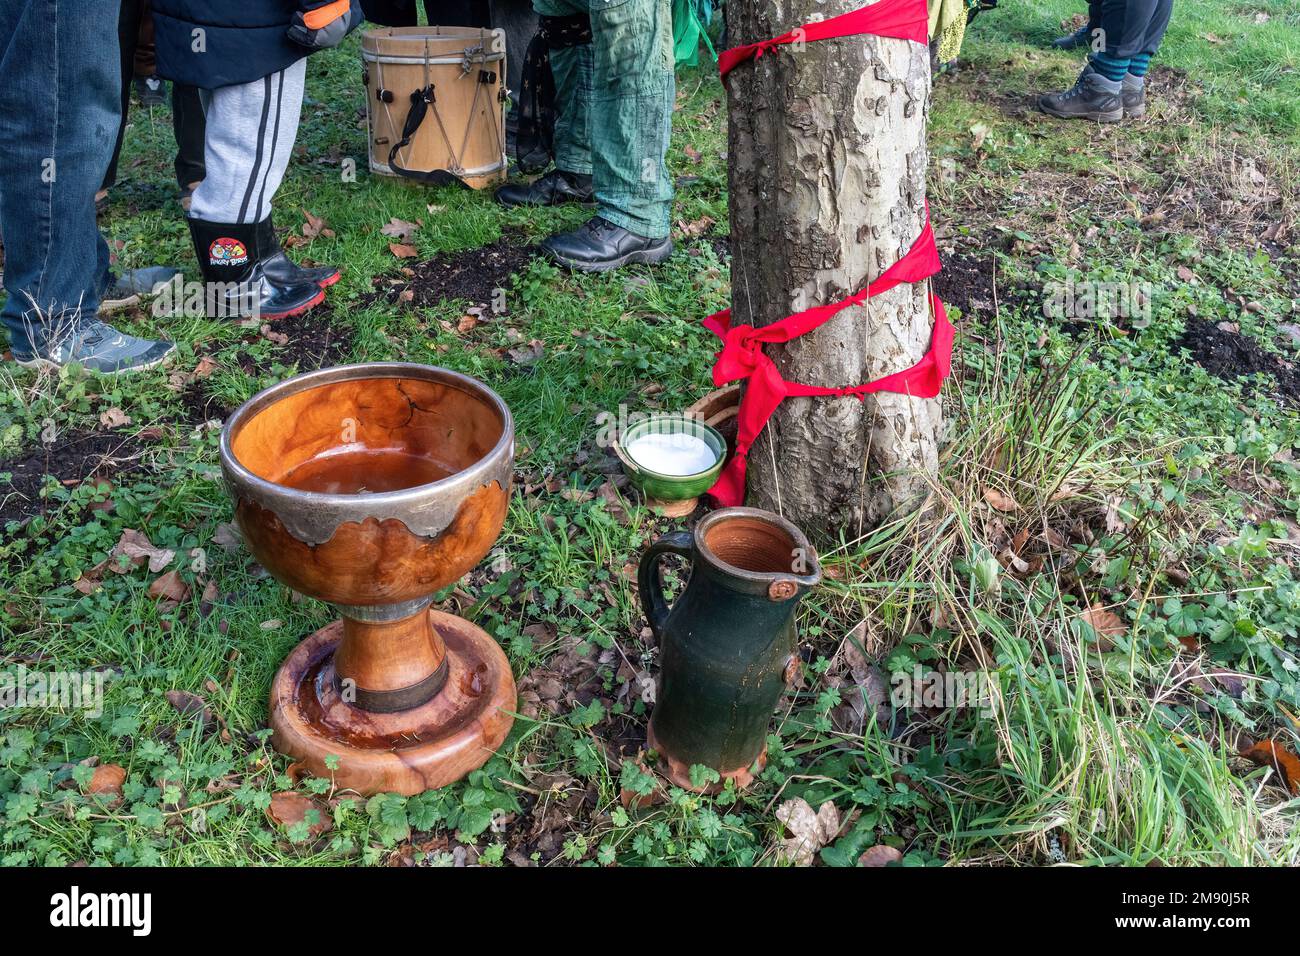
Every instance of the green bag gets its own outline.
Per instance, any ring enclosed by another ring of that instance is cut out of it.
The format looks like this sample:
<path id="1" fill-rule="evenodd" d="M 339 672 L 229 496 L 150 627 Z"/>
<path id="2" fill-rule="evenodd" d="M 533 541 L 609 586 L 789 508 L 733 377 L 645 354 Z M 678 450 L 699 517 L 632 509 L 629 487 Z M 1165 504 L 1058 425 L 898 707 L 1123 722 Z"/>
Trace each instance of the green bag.
<path id="1" fill-rule="evenodd" d="M 708 36 L 707 29 L 712 17 L 712 0 L 673 0 L 674 57 L 677 65 L 697 65 L 699 43 L 703 41 L 711 56 L 716 60 L 716 53 Z"/>

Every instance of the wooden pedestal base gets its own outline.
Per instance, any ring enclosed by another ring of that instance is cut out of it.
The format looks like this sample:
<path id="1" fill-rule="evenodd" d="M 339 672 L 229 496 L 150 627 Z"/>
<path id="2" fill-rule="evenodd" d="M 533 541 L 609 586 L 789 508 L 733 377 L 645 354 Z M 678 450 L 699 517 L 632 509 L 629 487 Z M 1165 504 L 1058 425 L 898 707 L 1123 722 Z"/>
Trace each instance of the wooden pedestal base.
<path id="1" fill-rule="evenodd" d="M 690 781 L 690 765 L 674 757 L 659 745 L 655 736 L 652 722 L 648 728 L 646 745 L 657 752 L 659 759 L 658 769 L 662 775 L 675 785 L 685 790 L 698 793 L 715 794 L 722 790 L 727 780 L 734 780 L 737 789 L 744 789 L 752 783 L 756 772 L 761 772 L 766 765 L 767 753 L 766 742 L 755 761 L 742 767 L 726 771 L 720 773 L 720 781 L 704 787 L 697 787 Z"/>
<path id="2" fill-rule="evenodd" d="M 343 699 L 336 678 L 333 655 L 343 636 L 343 621 L 334 622 L 309 636 L 290 653 L 274 679 L 270 698 L 274 748 L 305 764 L 313 775 L 335 779 L 337 787 L 368 795 L 386 791 L 411 795 L 450 784 L 485 763 L 509 734 L 517 701 L 515 683 L 505 654 L 488 633 L 459 617 L 430 609 L 430 622 L 445 644 L 448 668 L 445 684 L 429 701 L 414 708 L 387 713 L 369 712 Z M 329 755 L 338 757 L 338 767 L 331 771 L 325 764 Z"/>
<path id="3" fill-rule="evenodd" d="M 698 497 L 680 500 L 662 500 L 647 496 L 645 500 L 645 505 L 665 517 L 672 518 L 688 517 L 695 512 L 699 502 Z"/>

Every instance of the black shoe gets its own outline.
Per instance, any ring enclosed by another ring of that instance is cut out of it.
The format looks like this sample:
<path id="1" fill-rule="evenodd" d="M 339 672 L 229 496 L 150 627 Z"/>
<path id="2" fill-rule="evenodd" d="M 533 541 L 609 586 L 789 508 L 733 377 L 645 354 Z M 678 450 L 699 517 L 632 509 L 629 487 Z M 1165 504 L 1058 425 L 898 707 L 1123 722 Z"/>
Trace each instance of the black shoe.
<path id="1" fill-rule="evenodd" d="M 192 218 L 188 220 L 201 272 L 209 288 L 205 297 L 209 318 L 244 318 L 253 317 L 270 320 L 301 314 L 323 301 L 325 293 L 316 283 L 308 281 L 283 282 L 274 280 L 265 271 L 263 261 L 264 250 L 258 240 L 263 224 L 218 224 Z"/>
<path id="2" fill-rule="evenodd" d="M 1059 118 L 1070 119 L 1084 119 L 1105 123 L 1120 122 L 1124 117 L 1121 92 L 1108 90 L 1102 85 L 1106 82 L 1089 64 L 1084 69 L 1073 87 L 1063 92 L 1043 95 L 1038 98 L 1038 106 L 1042 111 Z"/>
<path id="3" fill-rule="evenodd" d="M 163 79 L 156 74 L 152 76 L 135 78 L 134 85 L 140 103 L 144 106 L 160 106 L 166 102 L 165 87 Z"/>
<path id="4" fill-rule="evenodd" d="M 541 244 L 542 251 L 560 264 L 579 271 L 598 272 L 614 269 L 633 263 L 657 264 L 666 260 L 672 253 L 673 246 L 670 237 L 650 238 L 638 236 L 596 215 L 575 231 L 551 236 Z"/>
<path id="5" fill-rule="evenodd" d="M 496 194 L 497 201 L 506 206 L 551 206 L 569 203 L 592 204 L 594 199 L 592 176 L 562 171 L 557 169 L 542 176 L 530 184 L 508 184 L 499 188 Z"/>
<path id="6" fill-rule="evenodd" d="M 269 214 L 264 221 L 258 224 L 258 244 L 262 254 L 261 264 L 264 272 L 275 284 L 290 285 L 297 283 L 312 283 L 323 290 L 339 281 L 340 273 L 337 268 L 329 266 L 306 267 L 293 262 L 283 250 L 275 233 L 272 218 Z"/>
<path id="7" fill-rule="evenodd" d="M 1092 27 L 1086 23 L 1074 32 L 1058 38 L 1051 43 L 1053 47 L 1060 50 L 1074 50 L 1089 44 L 1092 32 Z"/>

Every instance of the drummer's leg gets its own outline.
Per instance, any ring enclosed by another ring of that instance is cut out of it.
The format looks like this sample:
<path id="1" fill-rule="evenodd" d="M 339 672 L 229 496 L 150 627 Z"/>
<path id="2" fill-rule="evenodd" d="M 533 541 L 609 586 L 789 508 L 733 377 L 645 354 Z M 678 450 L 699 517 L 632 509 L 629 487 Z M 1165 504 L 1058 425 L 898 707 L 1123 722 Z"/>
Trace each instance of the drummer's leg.
<path id="1" fill-rule="evenodd" d="M 593 45 L 588 43 L 572 47 L 552 49 L 549 56 L 556 89 L 557 118 L 553 135 L 556 168 L 564 171 L 589 176 L 592 171 L 591 140 L 591 104 L 593 92 Z M 571 16 L 588 12 L 585 0 L 534 0 L 534 10 L 540 16 Z"/>
<path id="2" fill-rule="evenodd" d="M 246 224 L 260 222 L 269 215 L 273 198 L 283 178 L 293 150 L 300 117 L 306 68 L 305 57 L 279 72 L 247 84 L 225 87 L 205 93 L 206 119 L 205 176 L 192 195 L 190 217 L 216 223 Z"/>
<path id="3" fill-rule="evenodd" d="M 640 237 L 661 238 L 669 235 L 673 190 L 666 163 L 675 93 L 670 0 L 588 0 L 592 27 L 595 71 L 591 115 L 594 190 L 600 216 Z"/>

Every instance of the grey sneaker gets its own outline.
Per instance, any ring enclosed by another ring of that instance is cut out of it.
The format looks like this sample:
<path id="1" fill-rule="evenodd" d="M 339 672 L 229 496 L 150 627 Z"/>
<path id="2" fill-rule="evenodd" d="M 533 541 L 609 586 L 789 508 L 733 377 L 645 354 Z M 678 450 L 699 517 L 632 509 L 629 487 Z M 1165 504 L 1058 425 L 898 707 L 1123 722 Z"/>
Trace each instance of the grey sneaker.
<path id="1" fill-rule="evenodd" d="M 1146 114 L 1145 85 L 1144 79 L 1130 74 L 1126 74 L 1123 83 L 1121 93 L 1122 106 L 1125 117 L 1137 119 Z"/>
<path id="2" fill-rule="evenodd" d="M 1124 114 L 1120 91 L 1110 89 L 1111 84 L 1089 65 L 1081 73 L 1073 87 L 1061 93 L 1045 94 L 1038 98 L 1038 108 L 1049 115 L 1067 119 L 1086 119 L 1103 123 L 1112 123 L 1122 121 Z"/>
<path id="3" fill-rule="evenodd" d="M 76 361 L 88 370 L 109 375 L 138 371 L 156 366 L 168 358 L 175 350 L 173 343 L 162 340 L 149 340 L 128 335 L 97 319 L 82 319 L 63 330 L 43 335 L 44 342 L 30 355 L 14 351 L 15 362 L 26 368 L 55 369 Z"/>
<path id="4" fill-rule="evenodd" d="M 165 285 L 182 272 L 178 268 L 166 266 L 151 266 L 127 271 L 115 277 L 112 283 L 102 296 L 99 308 L 99 314 L 108 314 L 137 304 L 140 300 L 141 295 L 153 294 L 160 285 Z"/>

